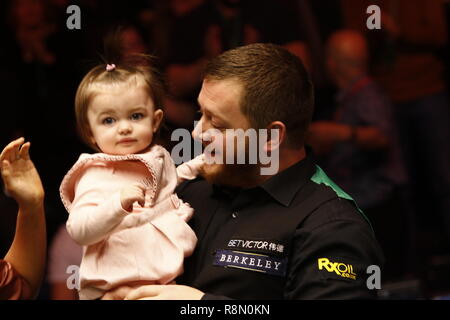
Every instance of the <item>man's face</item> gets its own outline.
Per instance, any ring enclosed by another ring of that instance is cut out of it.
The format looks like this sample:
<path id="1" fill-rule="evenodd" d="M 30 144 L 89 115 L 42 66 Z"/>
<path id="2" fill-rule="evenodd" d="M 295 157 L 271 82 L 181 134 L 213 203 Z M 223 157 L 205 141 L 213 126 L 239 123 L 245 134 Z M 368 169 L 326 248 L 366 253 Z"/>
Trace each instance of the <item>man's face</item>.
<path id="1" fill-rule="evenodd" d="M 226 129 L 241 129 L 245 131 L 251 127 L 247 118 L 242 113 L 240 109 L 240 99 L 242 95 L 243 87 L 237 80 L 204 80 L 199 96 L 198 101 L 202 115 L 200 120 L 192 133 L 193 138 L 201 142 L 205 148 L 205 159 L 209 162 L 220 159 L 220 163 L 210 163 L 205 164 L 202 174 L 209 182 L 222 185 L 237 186 L 244 186 L 258 177 L 258 165 L 254 164 L 237 164 L 236 158 L 243 154 L 248 155 L 248 145 L 247 140 L 239 142 L 237 137 L 228 140 L 226 134 Z M 232 153 L 234 155 L 232 163 L 227 163 L 227 154 Z M 220 134 L 208 134 L 213 131 Z"/>

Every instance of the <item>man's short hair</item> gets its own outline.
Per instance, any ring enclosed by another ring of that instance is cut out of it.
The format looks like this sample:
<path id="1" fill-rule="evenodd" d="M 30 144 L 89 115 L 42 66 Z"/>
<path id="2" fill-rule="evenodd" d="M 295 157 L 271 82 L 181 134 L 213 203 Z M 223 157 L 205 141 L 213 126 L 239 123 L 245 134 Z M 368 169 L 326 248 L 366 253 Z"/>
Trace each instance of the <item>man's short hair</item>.
<path id="1" fill-rule="evenodd" d="M 297 148 L 303 146 L 306 132 L 312 117 L 314 106 L 313 86 L 309 75 L 300 59 L 282 47 L 267 43 L 256 43 L 226 51 L 209 62 L 205 70 L 204 76 L 205 80 L 223 80 L 234 79 L 243 85 L 243 92 L 240 103 L 241 111 L 247 118 L 252 126 L 256 129 L 266 128 L 272 121 L 280 121 L 284 123 L 287 129 L 287 142 L 288 146 Z"/>

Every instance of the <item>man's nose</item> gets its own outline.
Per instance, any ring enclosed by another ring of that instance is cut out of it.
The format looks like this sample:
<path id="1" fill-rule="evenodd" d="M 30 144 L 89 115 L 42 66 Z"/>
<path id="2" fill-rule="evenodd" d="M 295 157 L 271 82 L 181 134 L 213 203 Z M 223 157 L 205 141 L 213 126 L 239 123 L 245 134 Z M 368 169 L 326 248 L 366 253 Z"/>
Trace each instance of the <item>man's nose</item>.
<path id="1" fill-rule="evenodd" d="M 216 138 L 221 137 L 221 132 L 216 129 L 214 129 L 209 126 L 208 125 L 205 129 L 205 125 L 204 127 L 201 122 L 199 122 L 194 129 L 192 133 L 192 137 L 206 146 L 215 141 Z"/>
<path id="2" fill-rule="evenodd" d="M 194 140 L 196 140 L 200 142 L 202 142 L 202 135 L 204 130 L 203 126 L 203 122 L 201 118 L 197 123 L 192 132 L 192 136 Z"/>

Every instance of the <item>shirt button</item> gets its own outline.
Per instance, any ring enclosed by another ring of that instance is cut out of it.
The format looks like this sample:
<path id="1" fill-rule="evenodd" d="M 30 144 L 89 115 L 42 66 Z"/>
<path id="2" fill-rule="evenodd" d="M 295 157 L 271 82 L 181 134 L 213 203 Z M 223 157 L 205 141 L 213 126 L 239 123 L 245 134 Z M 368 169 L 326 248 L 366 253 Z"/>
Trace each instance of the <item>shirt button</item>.
<path id="1" fill-rule="evenodd" d="M 238 212 L 233 212 L 231 216 L 233 217 L 231 218 L 237 218 L 238 216 Z"/>

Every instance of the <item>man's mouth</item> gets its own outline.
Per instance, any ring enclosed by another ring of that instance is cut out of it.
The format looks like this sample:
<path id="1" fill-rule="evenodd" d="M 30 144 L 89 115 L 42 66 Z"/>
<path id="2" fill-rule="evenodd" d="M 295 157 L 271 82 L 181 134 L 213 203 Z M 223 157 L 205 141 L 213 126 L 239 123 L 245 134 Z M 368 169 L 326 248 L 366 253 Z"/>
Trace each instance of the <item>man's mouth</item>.
<path id="1" fill-rule="evenodd" d="M 214 150 L 205 150 L 204 154 L 205 156 L 205 160 L 210 164 L 215 162 L 216 161 L 219 154 L 219 153 Z"/>

